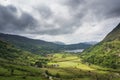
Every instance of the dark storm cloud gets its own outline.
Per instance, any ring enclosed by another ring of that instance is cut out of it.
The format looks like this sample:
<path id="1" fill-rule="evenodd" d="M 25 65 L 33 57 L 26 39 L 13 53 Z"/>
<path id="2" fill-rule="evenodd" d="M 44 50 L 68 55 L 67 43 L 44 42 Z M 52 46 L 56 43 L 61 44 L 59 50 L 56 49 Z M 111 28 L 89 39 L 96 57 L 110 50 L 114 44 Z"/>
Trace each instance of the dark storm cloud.
<path id="1" fill-rule="evenodd" d="M 53 24 L 45 23 L 40 25 L 45 28 L 47 29 L 43 30 L 39 27 L 39 29 L 34 31 L 29 32 L 32 34 L 40 34 L 55 35 L 61 35 L 65 34 L 74 33 L 78 28 L 81 24 L 81 22 L 79 21 L 81 21 L 83 17 L 79 15 L 79 16 L 74 17 L 68 20 L 65 19 L 61 17 L 57 17 L 53 18 Z"/>
<path id="2" fill-rule="evenodd" d="M 104 18 L 108 18 L 119 17 L 120 15 L 120 0 L 89 0 L 91 1 L 83 0 L 64 0 L 64 3 L 63 4 L 67 6 L 69 9 L 69 11 L 77 15 L 81 15 L 81 13 L 86 14 L 82 17 L 84 17 L 89 14 L 90 11 L 93 15 L 94 15 L 99 18 L 103 17 Z M 81 12 L 77 14 L 78 11 L 79 11 Z"/>
<path id="3" fill-rule="evenodd" d="M 115 18 L 120 17 L 120 0 L 60 0 L 63 2 L 61 3 L 56 3 L 60 5 L 59 6 L 63 7 L 65 6 L 68 11 L 68 13 L 64 12 L 66 10 L 62 10 L 64 11 L 60 13 L 56 15 L 55 12 L 57 13 L 57 9 L 50 9 L 52 8 L 48 5 L 36 5 L 35 10 L 33 6 L 29 6 L 34 9 L 33 10 L 33 11 L 36 10 L 39 14 L 38 18 L 43 18 L 38 21 L 33 18 L 34 15 L 37 15 L 35 14 L 31 14 L 31 15 L 27 13 L 23 12 L 22 13 L 20 16 L 17 16 L 18 11 L 16 7 L 12 6 L 1 6 L 0 4 L 0 31 L 7 31 L 12 32 L 12 31 L 34 34 L 39 34 L 44 35 L 42 34 L 53 35 L 71 34 L 74 33 L 80 26 L 81 28 L 84 23 L 88 23 L 89 25 L 89 21 L 93 22 L 93 17 L 97 19 L 94 19 L 98 22 L 106 20 L 111 18 Z M 66 19 L 64 15 L 69 14 L 68 19 Z M 54 2 L 53 6 L 55 4 Z M 51 23 L 48 22 L 51 21 Z M 58 10 L 59 12 L 59 7 Z M 25 30 L 27 29 L 28 31 Z M 64 14 L 60 14 L 62 13 Z M 21 8 L 22 10 L 22 7 Z M 70 17 L 72 18 L 69 18 Z M 41 26 L 38 26 L 39 25 Z"/>
<path id="4" fill-rule="evenodd" d="M 120 0 L 93 0 L 90 2 L 88 2 L 88 4 L 86 8 L 86 10 L 90 11 L 98 18 L 102 18 L 107 19 L 111 18 L 118 17 L 120 16 L 120 7 L 119 3 L 120 5 Z"/>
<path id="5" fill-rule="evenodd" d="M 120 0 L 113 0 L 115 1 L 111 0 L 110 1 L 110 3 L 107 3 L 107 1 L 106 1 L 107 5 L 106 3 L 106 6 L 105 10 L 108 10 L 106 14 L 108 18 L 109 16 L 109 18 L 116 17 L 120 17 Z"/>
<path id="6" fill-rule="evenodd" d="M 95 17 L 97 21 L 102 20 L 100 21 L 111 18 L 118 17 L 120 16 L 120 0 L 108 0 L 110 1 L 106 0 L 93 0 L 89 1 L 85 0 L 64 0 L 62 4 L 60 5 L 62 6 L 66 6 L 69 12 L 69 15 L 73 17 L 68 20 L 64 19 L 64 17 L 55 16 L 52 14 L 54 14 L 51 9 L 47 6 L 41 6 L 39 9 L 39 11 L 42 16 L 44 21 L 47 21 L 49 17 L 50 18 L 53 20 L 53 24 L 50 24 L 45 22 L 45 23 L 41 25 L 42 27 L 46 28 L 46 30 L 42 30 L 42 29 L 35 31 L 34 31 L 31 33 L 38 34 L 42 34 L 55 35 L 59 35 L 73 33 L 80 27 L 83 25 L 81 24 L 87 23 L 89 23 L 85 20 L 92 21 L 92 16 L 91 19 L 89 18 L 91 15 Z M 58 26 L 59 26 L 59 28 L 55 28 Z M 86 20 L 83 19 L 85 18 Z"/>
<path id="7" fill-rule="evenodd" d="M 20 16 L 17 16 L 17 12 L 18 12 L 16 7 L 12 6 L 13 5 L 5 6 L 0 5 L 0 31 L 4 32 L 2 31 L 7 32 L 14 32 L 12 33 L 17 32 L 21 32 L 25 31 L 26 28 L 33 28 L 31 27 L 35 26 L 36 22 L 36 20 L 30 15 L 24 12 L 22 12 Z"/>

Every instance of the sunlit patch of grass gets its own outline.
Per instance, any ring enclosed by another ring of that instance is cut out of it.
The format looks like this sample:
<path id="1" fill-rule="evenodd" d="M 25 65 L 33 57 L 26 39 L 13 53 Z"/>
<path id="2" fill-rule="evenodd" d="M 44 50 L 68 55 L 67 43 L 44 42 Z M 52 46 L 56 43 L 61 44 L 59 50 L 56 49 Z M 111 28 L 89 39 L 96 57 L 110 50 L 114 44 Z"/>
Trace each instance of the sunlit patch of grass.
<path id="1" fill-rule="evenodd" d="M 0 75 L 0 80 L 48 80 L 42 77 L 38 77 L 26 76 L 27 77 L 21 76 L 17 76 L 5 77 L 1 77 Z"/>
<path id="2" fill-rule="evenodd" d="M 85 64 L 83 64 L 81 63 L 81 59 L 75 55 L 70 54 L 66 54 L 67 55 L 63 58 L 61 57 L 65 54 L 56 54 L 53 56 L 56 58 L 52 58 L 54 59 L 52 60 L 56 62 L 52 62 L 48 63 L 48 65 L 57 64 L 60 66 L 58 67 L 64 68 L 68 68 L 68 67 L 72 68 L 76 68 L 86 70 L 94 70 L 94 69 Z"/>

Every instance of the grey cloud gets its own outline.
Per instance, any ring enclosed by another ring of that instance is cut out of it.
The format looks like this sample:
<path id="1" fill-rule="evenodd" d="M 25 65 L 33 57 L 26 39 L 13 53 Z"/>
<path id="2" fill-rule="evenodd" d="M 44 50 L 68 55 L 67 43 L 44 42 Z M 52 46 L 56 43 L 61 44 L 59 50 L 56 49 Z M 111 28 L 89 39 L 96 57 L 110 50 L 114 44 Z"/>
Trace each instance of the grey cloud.
<path id="1" fill-rule="evenodd" d="M 22 11 L 22 15 L 19 17 L 15 14 L 17 14 L 17 8 L 13 6 L 0 6 L 0 31 L 21 31 L 25 33 L 26 33 L 25 29 L 26 30 L 27 29 L 30 31 L 27 31 L 28 34 L 39 34 L 43 35 L 44 34 L 51 35 L 55 35 L 70 34 L 74 33 L 78 28 L 82 26 L 82 24 L 87 23 L 89 24 L 89 22 L 87 22 L 87 20 L 92 22 L 92 17 L 89 18 L 89 16 L 92 16 L 96 18 L 96 20 L 104 20 L 106 19 L 120 17 L 120 0 L 62 0 L 62 5 L 60 2 L 59 5 L 64 6 L 66 6 L 69 12 L 69 15 L 73 18 L 71 18 L 68 20 L 65 19 L 65 18 L 58 15 L 54 15 L 54 10 L 53 12 L 49 6 L 50 5 L 46 5 L 36 6 L 35 11 L 36 9 L 39 13 L 41 17 L 42 15 L 43 22 L 39 22 L 33 18 L 33 16 L 27 13 L 23 12 Z M 52 23 L 47 23 L 48 20 L 52 20 L 54 22 Z M 43 27 L 47 29 L 42 29 Z M 40 26 L 36 25 L 39 24 Z M 55 27 L 60 26 L 57 28 Z M 85 17 L 86 19 L 84 19 Z"/>
<path id="2" fill-rule="evenodd" d="M 46 19 L 51 17 L 53 13 L 52 12 L 50 8 L 46 6 L 39 6 L 41 7 L 37 8 L 40 14 L 43 18 L 47 18 Z"/>
<path id="3" fill-rule="evenodd" d="M 78 11 L 75 13 L 69 15 L 75 16 L 73 17 L 72 18 L 68 20 L 67 18 L 67 21 L 64 17 L 60 17 L 59 15 L 56 16 L 52 14 L 54 14 L 50 8 L 46 6 L 42 6 L 44 5 L 41 6 L 37 8 L 34 9 L 37 9 L 40 14 L 40 16 L 41 14 L 44 21 L 44 22 L 42 25 L 41 23 L 39 27 L 38 28 L 40 29 L 36 30 L 30 30 L 29 32 L 32 34 L 40 34 L 55 35 L 61 35 L 65 34 L 74 33 L 78 28 L 81 24 L 81 20 L 82 20 L 84 14 L 83 13 L 83 12 Z M 54 22 L 52 24 L 48 23 L 47 22 L 48 18 L 52 20 Z M 47 28 L 45 30 L 43 29 L 42 28 L 42 27 Z M 55 28 L 58 27 L 59 26 L 59 28 Z"/>
<path id="4" fill-rule="evenodd" d="M 108 7 L 108 9 L 110 9 L 107 13 L 106 15 L 108 14 L 108 17 L 120 17 L 120 0 L 114 0 L 114 3 L 113 0 L 110 0 L 112 2 L 108 6 L 105 7 Z M 107 9 L 106 10 L 107 10 Z"/>
<path id="5" fill-rule="evenodd" d="M 104 19 L 108 19 L 110 18 L 119 17 L 120 15 L 120 7 L 119 3 L 120 5 L 120 0 L 99 0 L 95 1 L 97 0 L 92 0 L 92 4 L 91 2 L 87 2 L 89 3 L 86 8 L 87 8 L 87 10 L 91 11 L 96 17 L 96 18 L 100 19 L 98 18 L 102 19 L 100 18 Z"/>
<path id="6" fill-rule="evenodd" d="M 54 28 L 51 32 L 50 30 L 48 34 L 53 34 L 54 31 L 54 35 L 55 34 L 67 34 L 75 32 L 76 30 L 77 29 L 84 23 L 86 22 L 87 24 L 87 21 L 83 21 L 83 18 L 89 18 L 85 16 L 91 16 L 90 14 L 91 12 L 92 16 L 96 17 L 96 19 L 101 20 L 103 20 L 116 17 L 120 17 L 120 0 L 95 0 L 90 1 L 80 0 L 66 0 L 64 4 L 63 5 L 67 6 L 69 10 L 69 13 L 73 18 L 67 21 L 63 19 L 65 18 L 58 18 L 60 17 L 55 18 L 55 23 L 59 24 L 62 27 L 57 30 L 56 29 L 54 30 Z M 92 19 L 88 19 L 91 21 L 92 21 Z M 61 30 L 62 29 L 64 30 Z"/>
<path id="7" fill-rule="evenodd" d="M 85 3 L 85 0 L 64 0 L 63 2 L 65 3 L 62 3 L 70 7 L 71 9 L 76 8 L 76 9 Z"/>
<path id="8" fill-rule="evenodd" d="M 58 29 L 55 28 L 46 30 L 37 31 L 29 32 L 32 34 L 40 34 L 45 35 L 43 34 L 54 35 L 60 35 L 64 34 L 73 33 L 73 29 L 69 28 L 60 28 Z"/>
<path id="9" fill-rule="evenodd" d="M 17 32 L 21 32 L 25 31 L 26 28 L 32 28 L 34 25 L 35 27 L 36 21 L 32 16 L 27 13 L 23 12 L 22 13 L 20 16 L 17 16 L 17 8 L 11 5 L 7 6 L 4 6 L 0 5 L 0 31 L 3 32 L 3 31 L 6 32 L 14 32 L 12 33 Z"/>
<path id="10" fill-rule="evenodd" d="M 23 33 L 34 34 L 41 34 L 56 35 L 66 34 L 74 32 L 75 30 L 74 26 L 73 26 L 76 22 L 77 21 L 68 20 L 70 21 L 65 21 L 64 18 L 60 18 L 56 17 L 55 16 L 54 21 L 55 19 L 54 24 L 49 24 L 45 22 L 44 24 L 38 24 L 41 26 L 37 26 L 38 22 L 39 21 L 37 21 L 30 15 L 28 13 L 22 12 L 21 16 L 18 17 L 16 14 L 17 14 L 17 8 L 13 6 L 0 6 L 0 31 L 9 32 L 16 33 L 20 33 L 18 32 L 25 34 Z M 52 13 L 49 8 L 45 7 L 41 7 L 39 10 L 42 15 L 45 21 L 46 20 L 47 22 L 47 18 L 52 16 Z M 56 25 L 60 26 L 60 28 L 55 28 L 57 27 Z M 42 29 L 42 27 L 46 28 L 46 30 Z M 25 30 L 27 29 L 28 31 Z"/>
<path id="11" fill-rule="evenodd" d="M 83 0 L 65 0 L 64 3 L 64 5 L 68 6 L 69 10 L 70 13 L 73 14 L 77 14 L 74 16 L 78 15 L 76 16 L 81 16 L 81 14 L 82 13 L 85 15 L 82 15 L 83 17 L 87 17 L 85 16 L 90 14 L 88 13 L 92 13 L 95 17 L 96 16 L 97 19 L 105 19 L 109 18 L 118 17 L 120 16 L 120 0 L 89 0 L 91 1 Z M 80 13 L 77 12 L 80 11 Z"/>

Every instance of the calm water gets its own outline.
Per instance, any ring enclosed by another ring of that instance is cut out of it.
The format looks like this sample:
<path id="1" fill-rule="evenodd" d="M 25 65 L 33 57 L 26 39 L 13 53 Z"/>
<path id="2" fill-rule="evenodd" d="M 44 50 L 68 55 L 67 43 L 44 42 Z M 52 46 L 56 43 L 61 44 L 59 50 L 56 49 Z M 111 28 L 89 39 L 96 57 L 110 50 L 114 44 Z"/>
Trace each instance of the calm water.
<path id="1" fill-rule="evenodd" d="M 64 52 L 76 53 L 84 52 L 82 51 L 85 49 L 77 49 L 75 50 L 67 50 Z"/>

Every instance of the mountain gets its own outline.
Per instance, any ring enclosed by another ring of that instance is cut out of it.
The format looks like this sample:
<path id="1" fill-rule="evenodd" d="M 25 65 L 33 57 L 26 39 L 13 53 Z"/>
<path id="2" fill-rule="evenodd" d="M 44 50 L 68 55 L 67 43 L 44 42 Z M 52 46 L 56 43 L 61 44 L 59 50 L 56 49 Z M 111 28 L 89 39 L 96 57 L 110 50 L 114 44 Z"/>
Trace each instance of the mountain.
<path id="1" fill-rule="evenodd" d="M 65 43 L 57 41 L 53 42 L 54 43 L 60 45 L 67 45 Z"/>
<path id="2" fill-rule="evenodd" d="M 41 40 L 37 40 L 28 38 L 21 36 L 15 35 L 5 34 L 1 33 L 0 35 L 0 39 L 8 42 L 14 45 L 14 46 L 23 50 L 29 51 L 33 53 L 39 53 L 37 54 L 41 53 L 45 53 L 52 52 L 54 49 L 54 52 L 59 51 L 58 48 L 61 47 L 56 44 L 49 42 L 48 42 Z"/>
<path id="3" fill-rule="evenodd" d="M 9 44 L 0 40 L 0 57 L 2 58 L 9 59 L 16 58 L 19 54 L 19 50 L 16 49 L 12 47 L 13 46 Z"/>
<path id="4" fill-rule="evenodd" d="M 9 60 L 9 63 L 11 60 L 11 63 L 17 63 L 15 62 L 20 63 L 24 63 L 22 64 L 26 63 L 26 65 L 31 63 L 30 58 L 36 58 L 34 57 L 39 56 L 34 54 L 33 54 L 29 52 L 18 49 L 11 44 L 4 41 L 0 40 L 0 61 L 1 63 L 1 59 L 2 61 L 6 60 Z M 34 60 L 33 59 L 33 61 L 34 61 Z M 0 65 L 1 65 L 2 64 L 0 64 Z"/>
<path id="5" fill-rule="evenodd" d="M 98 43 L 97 41 L 92 41 L 88 42 L 84 42 L 84 43 L 94 45 Z"/>
<path id="6" fill-rule="evenodd" d="M 34 79 L 26 79 L 27 76 L 27 78 L 30 77 L 35 78 L 34 80 L 36 80 L 36 75 L 37 77 L 39 74 L 40 79 L 42 80 L 46 80 L 42 74 L 44 72 L 39 69 L 34 66 L 36 66 L 41 67 L 47 63 L 45 62 L 49 59 L 40 58 L 42 57 L 40 55 L 32 54 L 29 52 L 18 49 L 11 44 L 4 41 L 0 39 L 0 80 L 32 80 Z"/>
<path id="7" fill-rule="evenodd" d="M 120 23 L 119 23 L 116 28 L 112 29 L 114 30 L 112 31 L 107 35 L 103 41 L 107 41 L 105 42 L 109 41 L 118 40 L 120 41 Z"/>
<path id="8" fill-rule="evenodd" d="M 88 62 L 94 64 L 102 66 L 116 69 L 120 69 L 120 23 L 116 28 L 111 31 L 101 42 L 93 46 L 88 49 L 85 50 L 82 54 L 83 60 L 84 62 Z"/>
<path id="9" fill-rule="evenodd" d="M 32 39 L 21 36 L 15 35 L 6 34 L 0 33 L 0 39 L 4 41 L 8 42 L 12 44 L 17 48 L 27 51 L 28 51 L 32 53 L 42 54 L 46 53 L 50 53 L 59 52 L 64 50 L 75 49 L 85 49 L 91 46 L 92 45 L 82 43 L 78 44 L 66 45 L 61 45 L 50 42 L 48 42 L 41 40 Z"/>
<path id="10" fill-rule="evenodd" d="M 65 50 L 69 50 L 82 49 L 86 49 L 90 47 L 91 46 L 93 45 L 86 43 L 78 43 L 76 44 L 72 44 L 66 45 L 64 46 Z"/>

